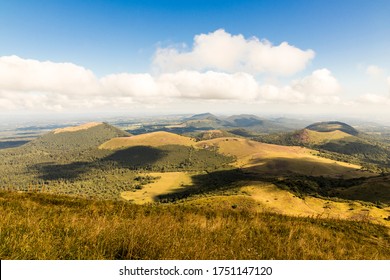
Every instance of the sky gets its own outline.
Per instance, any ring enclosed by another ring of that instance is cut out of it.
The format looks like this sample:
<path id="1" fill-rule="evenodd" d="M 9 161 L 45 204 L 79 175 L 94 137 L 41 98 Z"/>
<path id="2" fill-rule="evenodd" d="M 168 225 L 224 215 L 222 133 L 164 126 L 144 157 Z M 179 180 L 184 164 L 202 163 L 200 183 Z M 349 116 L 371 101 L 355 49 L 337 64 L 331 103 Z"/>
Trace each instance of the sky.
<path id="1" fill-rule="evenodd" d="M 176 114 L 210 112 L 220 114 L 240 113 L 267 114 L 319 114 L 389 118 L 390 111 L 390 1 L 369 0 L 265 1 L 224 1 L 220 0 L 176 1 L 145 1 L 0 0 L 0 116 L 11 118 L 17 115 L 31 117 L 44 114 L 49 117 L 64 114 L 145 114 Z"/>

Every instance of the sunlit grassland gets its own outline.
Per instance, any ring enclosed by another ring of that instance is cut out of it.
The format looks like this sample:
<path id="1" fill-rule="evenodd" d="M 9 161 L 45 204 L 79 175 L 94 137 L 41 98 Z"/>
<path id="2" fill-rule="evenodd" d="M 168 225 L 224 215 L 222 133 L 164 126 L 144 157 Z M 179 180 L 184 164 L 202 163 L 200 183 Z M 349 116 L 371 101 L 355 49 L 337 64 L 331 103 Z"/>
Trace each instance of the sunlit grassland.
<path id="1" fill-rule="evenodd" d="M 90 200 L 72 197 L 33 193 L 0 192 L 0 259 L 7 259 L 390 259 L 390 237 L 388 228 L 367 222 L 347 221 L 332 219 L 322 219 L 284 216 L 279 214 L 259 213 L 253 210 L 256 206 L 251 199 L 243 197 L 224 197 L 209 204 L 200 206 L 190 203 L 134 205 L 124 201 Z"/>

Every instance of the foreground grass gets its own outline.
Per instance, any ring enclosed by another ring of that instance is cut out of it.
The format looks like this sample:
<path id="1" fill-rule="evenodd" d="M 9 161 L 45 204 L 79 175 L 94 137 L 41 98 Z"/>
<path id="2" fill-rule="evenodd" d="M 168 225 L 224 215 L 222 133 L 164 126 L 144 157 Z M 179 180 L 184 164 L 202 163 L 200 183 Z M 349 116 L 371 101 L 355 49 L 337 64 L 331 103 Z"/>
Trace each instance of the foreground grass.
<path id="1" fill-rule="evenodd" d="M 70 197 L 31 193 L 0 192 L 0 259 L 7 259 L 390 259 L 390 237 L 388 228 L 364 222 L 291 217 L 274 214 L 253 212 L 249 201 L 237 201 L 230 207 L 220 207 L 212 205 L 208 208 L 182 204 L 162 205 L 134 205 L 124 202 L 87 200 Z"/>

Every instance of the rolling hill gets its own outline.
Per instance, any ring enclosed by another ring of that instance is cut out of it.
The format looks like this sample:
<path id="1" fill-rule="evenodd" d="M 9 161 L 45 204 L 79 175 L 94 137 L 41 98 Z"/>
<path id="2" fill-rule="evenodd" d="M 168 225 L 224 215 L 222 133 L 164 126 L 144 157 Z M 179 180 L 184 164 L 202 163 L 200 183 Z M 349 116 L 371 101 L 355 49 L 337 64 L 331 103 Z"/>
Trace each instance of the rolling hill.
<path id="1" fill-rule="evenodd" d="M 286 133 L 276 133 L 254 137 L 257 141 L 274 144 L 283 145 L 297 145 L 307 147 L 324 152 L 324 156 L 330 157 L 338 160 L 351 161 L 362 164 L 369 168 L 378 170 L 378 169 L 388 168 L 390 163 L 390 149 L 386 143 L 381 143 L 378 139 L 358 131 L 349 125 L 341 122 L 322 122 L 310 125 L 303 129 L 294 132 Z"/>
<path id="2" fill-rule="evenodd" d="M 334 140 L 338 140 L 343 139 L 350 137 L 354 137 L 353 136 L 340 130 L 327 131 L 321 132 L 306 128 L 298 131 L 291 136 L 296 138 L 297 143 L 301 144 L 313 145 L 317 145 L 329 142 Z"/>
<path id="3" fill-rule="evenodd" d="M 338 130 L 354 136 L 358 136 L 359 132 L 351 126 L 345 123 L 337 121 L 330 121 L 326 122 L 320 122 L 312 124 L 306 127 L 306 129 L 313 131 L 322 132 L 331 132 L 336 131 Z"/>
<path id="4" fill-rule="evenodd" d="M 192 128 L 205 130 L 208 129 L 216 129 L 224 127 L 224 122 L 212 114 L 208 113 L 202 113 L 204 114 L 200 114 L 194 115 L 188 118 L 184 119 L 184 123 L 180 124 L 188 128 Z"/>
<path id="5" fill-rule="evenodd" d="M 155 132 L 148 133 L 127 137 L 119 137 L 113 138 L 104 143 L 99 146 L 99 149 L 106 149 L 111 150 L 120 149 L 137 146 L 145 146 L 158 147 L 166 145 L 174 145 L 193 146 L 196 142 L 191 138 L 168 132 L 163 131 L 159 131 Z"/>
<path id="6" fill-rule="evenodd" d="M 251 168 L 251 170 L 261 174 L 279 174 L 294 173 L 306 175 L 340 177 L 349 178 L 369 176 L 373 174 L 361 171 L 361 166 L 353 164 L 338 161 L 318 156 L 318 152 L 314 150 L 297 146 L 286 146 L 262 143 L 241 138 L 233 137 L 223 137 L 223 135 L 218 135 L 219 137 L 204 136 L 207 139 L 196 142 L 191 138 L 167 132 L 154 132 L 134 136 L 126 137 L 113 138 L 100 145 L 98 149 L 107 150 L 118 150 L 118 155 L 120 150 L 129 149 L 132 147 L 152 147 L 162 150 L 166 146 L 186 146 L 196 150 L 213 151 L 228 156 L 233 156 L 235 160 L 234 166 L 242 168 Z M 344 133 L 338 130 L 337 134 L 330 132 L 310 132 L 319 138 L 318 134 L 334 134 L 334 138 L 339 140 L 339 136 L 344 137 Z"/>
<path id="7" fill-rule="evenodd" d="M 196 114 L 190 117 L 184 119 L 184 121 L 188 121 L 201 120 L 206 120 L 221 121 L 216 116 L 210 113 L 202 113 L 200 114 Z"/>
<path id="8" fill-rule="evenodd" d="M 359 170 L 361 167 L 357 165 L 333 160 L 318 156 L 316 151 L 311 149 L 295 146 L 285 146 L 262 143 L 240 138 L 227 137 L 229 138 L 219 138 L 197 142 L 197 146 L 206 149 L 214 149 L 223 154 L 236 157 L 235 166 L 260 174 L 267 175 L 297 174 L 317 176 L 344 177 L 347 178 L 361 177 L 373 175 Z"/>
<path id="9" fill-rule="evenodd" d="M 390 226 L 390 177 L 363 170 L 360 165 L 323 157 L 323 152 L 311 148 L 342 142 L 374 144 L 359 134 L 353 135 L 341 130 L 321 131 L 304 129 L 284 136 L 298 145 L 277 145 L 255 141 L 242 137 L 235 137 L 223 130 L 200 131 L 197 139 L 163 131 L 140 134 L 133 136 L 105 123 L 89 123 L 84 125 L 57 129 L 19 148 L 0 150 L 0 202 L 7 216 L 0 226 L 13 238 L 3 239 L 3 256 L 10 258 L 24 257 L 57 258 L 73 257 L 98 258 L 182 257 L 199 256 L 195 244 L 207 243 L 208 247 L 203 246 L 202 256 L 225 258 L 227 252 L 220 247 L 233 235 L 241 238 L 234 247 L 232 257 L 255 258 L 260 256 L 253 248 L 274 240 L 265 252 L 273 252 L 272 257 L 288 258 L 321 257 L 325 249 L 328 257 L 381 258 L 388 256 L 388 230 Z M 244 242 L 249 236 L 263 238 L 258 243 Z M 172 231 L 175 237 L 176 250 L 170 250 Z M 152 245 L 145 251 L 140 240 Z M 383 247 L 380 255 L 372 244 Z M 215 235 L 220 239 L 214 250 L 208 249 L 216 244 Z M 280 255 L 280 243 L 286 252 Z M 36 250 L 39 246 L 45 250 L 43 254 Z M 244 251 L 240 249 L 244 243 L 248 245 Z M 97 250 L 96 239 L 101 241 Z M 302 256 L 302 243 L 306 249 Z M 192 256 L 182 250 L 192 251 Z M 31 238 L 23 238 L 27 233 Z"/>
<path id="10" fill-rule="evenodd" d="M 30 142 L 24 146 L 24 149 L 33 149 L 45 151 L 53 153 L 74 152 L 82 151 L 95 148 L 112 138 L 130 136 L 130 134 L 106 123 L 98 123 L 97 122 L 84 124 L 79 126 L 56 129 Z"/>
<path id="11" fill-rule="evenodd" d="M 242 187 L 253 184 L 253 181 L 270 182 L 277 187 L 286 188 L 296 193 L 361 199 L 362 197 L 354 194 L 355 189 L 362 188 L 363 197 L 367 196 L 367 200 L 372 202 L 376 196 L 369 197 L 369 182 L 374 182 L 381 186 L 383 191 L 377 192 L 380 201 L 387 203 L 388 190 L 387 183 L 380 179 L 364 179 L 368 177 L 376 178 L 378 174 L 362 170 L 361 165 L 339 161 L 326 157 L 310 147 L 320 147 L 336 141 L 352 141 L 360 138 L 337 129 L 324 132 L 306 129 L 288 135 L 302 146 L 268 144 L 243 138 L 227 136 L 224 131 L 216 130 L 202 132 L 202 139 L 195 139 L 163 131 L 147 133 L 133 136 L 105 123 L 90 123 L 81 126 L 57 129 L 20 148 L 4 154 L 0 167 L 9 172 L 16 170 L 15 176 L 2 181 L 8 185 L 11 179 L 24 185 L 41 184 L 43 179 L 60 193 L 86 193 L 91 196 L 120 198 L 120 194 L 126 193 L 126 199 L 132 200 L 155 201 L 162 199 L 174 200 L 200 193 L 212 194 L 221 190 L 236 188 L 238 183 Z M 144 193 L 137 179 L 137 172 L 142 172 L 142 177 L 159 177 L 155 183 L 148 183 L 151 188 L 148 195 Z M 178 181 L 187 182 L 188 186 L 175 185 Z M 15 164 L 10 170 L 9 166 L 11 162 Z M 153 192 L 158 197 L 152 197 Z M 85 186 L 91 186 L 88 190 Z"/>
<path id="12" fill-rule="evenodd" d="M 227 118 L 225 120 L 228 124 L 229 125 L 235 127 L 249 127 L 259 125 L 264 125 L 265 121 L 266 123 L 267 121 L 258 117 L 254 115 L 242 114 L 238 115 L 234 115 Z"/>
<path id="13" fill-rule="evenodd" d="M 230 128 L 230 130 L 245 129 L 251 134 L 266 133 L 292 131 L 290 129 L 279 122 L 259 117 L 254 115 L 246 114 L 242 114 L 238 115 L 234 115 L 224 119 L 226 128 Z"/>

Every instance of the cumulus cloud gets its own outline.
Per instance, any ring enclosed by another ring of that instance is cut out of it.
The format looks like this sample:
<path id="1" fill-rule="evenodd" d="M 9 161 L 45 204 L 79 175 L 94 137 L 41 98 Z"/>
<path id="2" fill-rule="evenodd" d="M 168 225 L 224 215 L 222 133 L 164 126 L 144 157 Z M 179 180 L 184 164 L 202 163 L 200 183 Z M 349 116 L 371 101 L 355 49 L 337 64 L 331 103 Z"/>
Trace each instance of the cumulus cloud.
<path id="1" fill-rule="evenodd" d="M 281 75 L 290 75 L 298 72 L 304 69 L 309 62 L 314 58 L 315 53 L 311 50 L 302 50 L 283 41 L 279 46 L 273 46 L 268 40 L 260 40 L 255 37 L 247 39 L 242 35 L 232 35 L 221 29 L 208 34 L 202 34 L 194 36 L 194 43 L 191 51 L 180 50 L 174 47 L 162 48 L 158 49 L 155 55 L 153 65 L 162 72 L 174 72 L 182 70 L 196 70 L 200 71 L 209 70 L 228 72 L 232 73 L 237 72 L 245 72 L 254 74 L 261 73 L 271 73 Z"/>

